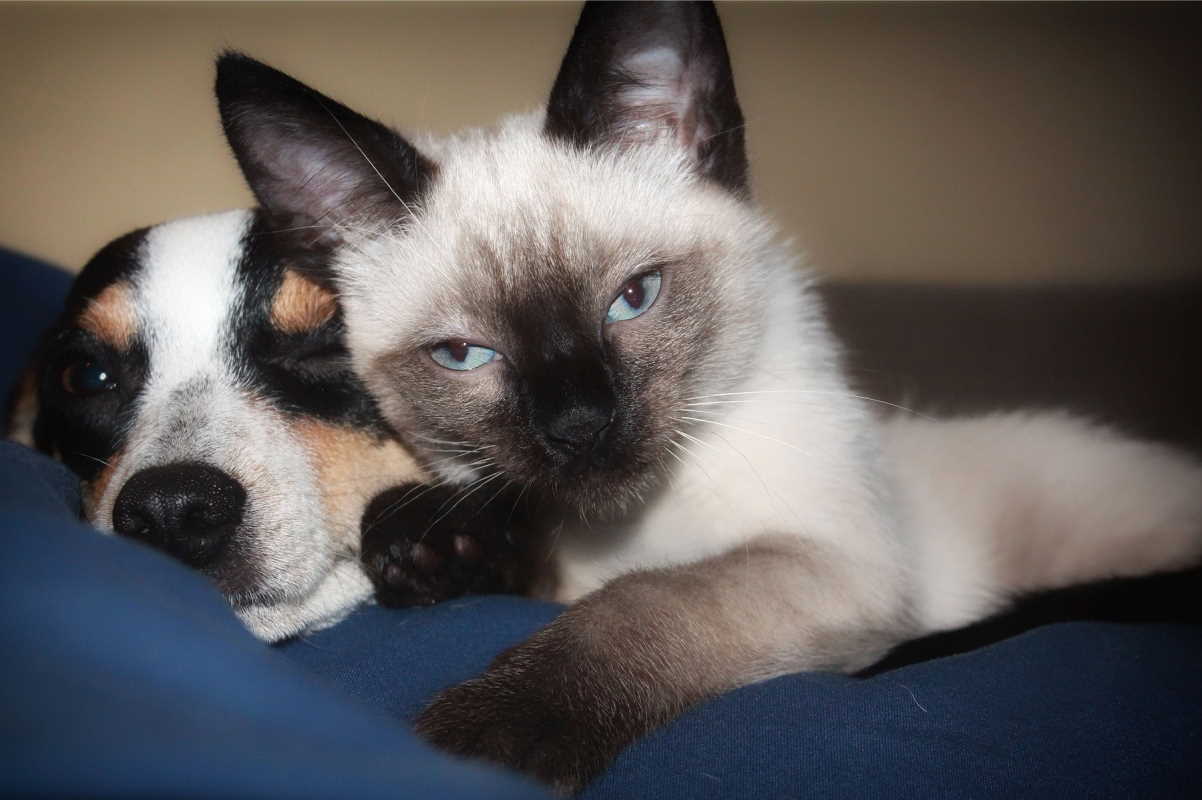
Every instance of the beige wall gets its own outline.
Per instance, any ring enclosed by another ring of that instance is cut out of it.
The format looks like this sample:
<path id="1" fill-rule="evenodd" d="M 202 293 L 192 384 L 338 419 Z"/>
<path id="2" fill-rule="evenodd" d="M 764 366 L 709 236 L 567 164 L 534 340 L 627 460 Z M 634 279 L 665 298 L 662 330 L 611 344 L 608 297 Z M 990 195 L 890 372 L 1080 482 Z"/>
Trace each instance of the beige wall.
<path id="1" fill-rule="evenodd" d="M 737 4 L 721 6 L 744 107 L 758 195 L 788 233 L 801 241 L 827 273 L 863 279 L 950 279 L 965 281 L 1164 279 L 1202 274 L 1202 94 L 1198 6 L 1138 6 Z M 103 242 L 127 229 L 175 216 L 244 205 L 250 201 L 221 138 L 211 91 L 211 59 L 223 46 L 244 49 L 372 116 L 405 128 L 453 129 L 541 103 L 576 16 L 575 4 L 145 4 L 0 5 L 0 243 L 77 267 Z"/>

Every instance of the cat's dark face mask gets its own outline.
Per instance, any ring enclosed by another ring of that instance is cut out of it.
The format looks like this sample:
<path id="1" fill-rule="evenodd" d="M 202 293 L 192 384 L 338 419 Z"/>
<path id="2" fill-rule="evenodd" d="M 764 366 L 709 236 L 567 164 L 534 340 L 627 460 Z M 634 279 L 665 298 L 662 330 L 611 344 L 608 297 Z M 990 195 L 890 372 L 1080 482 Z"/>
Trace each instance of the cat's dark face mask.
<path id="1" fill-rule="evenodd" d="M 692 400 L 707 391 L 717 391 L 712 379 L 731 371 L 723 362 L 730 351 L 714 344 L 727 334 L 726 322 L 747 322 L 723 311 L 721 290 L 709 265 L 697 254 L 675 251 L 632 262 L 624 271 L 589 269 L 605 250 L 632 251 L 589 236 L 570 224 L 556 243 L 575 235 L 572 246 L 537 244 L 533 238 L 511 237 L 524 245 L 499 248 L 482 236 L 461 254 L 479 276 L 508 274 L 509 280 L 472 280 L 433 305 L 456 306 L 478 334 L 473 338 L 427 339 L 420 336 L 388 347 L 367 369 L 368 378 L 390 422 L 435 471 L 486 496 L 516 492 L 595 520 L 620 511 L 655 491 L 677 448 L 690 446 L 682 433 Z"/>

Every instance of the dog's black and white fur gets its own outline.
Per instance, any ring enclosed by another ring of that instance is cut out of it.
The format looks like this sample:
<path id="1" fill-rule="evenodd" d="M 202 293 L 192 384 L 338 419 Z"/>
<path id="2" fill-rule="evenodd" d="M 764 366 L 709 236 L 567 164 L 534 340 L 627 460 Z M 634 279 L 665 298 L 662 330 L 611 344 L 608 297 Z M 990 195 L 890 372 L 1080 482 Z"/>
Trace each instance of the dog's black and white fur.
<path id="1" fill-rule="evenodd" d="M 343 340 L 342 314 L 332 294 L 296 267 L 290 239 L 261 211 L 233 211 L 164 223 L 127 234 L 104 247 L 80 272 L 64 308 L 12 398 L 9 435 L 59 458 L 82 478 L 84 515 L 99 528 L 145 541 L 209 575 L 253 634 L 272 641 L 331 624 L 373 593 L 372 576 L 387 604 L 425 603 L 459 592 L 507 589 L 514 576 L 492 558 L 506 538 L 473 537 L 482 519 L 472 506 L 444 516 L 445 495 L 422 483 L 426 473 L 388 431 L 350 366 Z M 427 534 L 399 551 L 394 533 L 400 525 Z M 360 564 L 361 522 L 365 514 L 369 545 L 366 572 Z M 456 558 L 453 571 L 440 558 L 466 549 L 475 559 Z"/>

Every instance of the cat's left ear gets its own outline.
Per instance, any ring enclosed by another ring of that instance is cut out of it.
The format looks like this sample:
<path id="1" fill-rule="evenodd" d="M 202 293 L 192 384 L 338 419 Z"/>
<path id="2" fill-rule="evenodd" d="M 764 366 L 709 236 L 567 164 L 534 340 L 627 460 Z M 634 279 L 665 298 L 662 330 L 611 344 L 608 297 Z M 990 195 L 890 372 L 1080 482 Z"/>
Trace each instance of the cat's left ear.
<path id="1" fill-rule="evenodd" d="M 672 2 L 590 2 L 585 5 L 550 95 L 544 131 L 549 136 L 582 146 L 634 144 L 661 136 L 671 136 L 692 160 L 698 172 L 742 197 L 748 194 L 743 117 L 737 101 L 729 59 L 718 15 L 712 3 Z"/>
<path id="2" fill-rule="evenodd" d="M 305 249 L 325 250 L 339 241 L 340 224 L 362 220 L 393 220 L 406 216 L 434 175 L 436 167 L 395 131 L 352 110 L 283 73 L 238 52 L 226 52 L 217 61 L 216 93 L 224 131 L 252 191 L 281 231 L 296 231 Z"/>

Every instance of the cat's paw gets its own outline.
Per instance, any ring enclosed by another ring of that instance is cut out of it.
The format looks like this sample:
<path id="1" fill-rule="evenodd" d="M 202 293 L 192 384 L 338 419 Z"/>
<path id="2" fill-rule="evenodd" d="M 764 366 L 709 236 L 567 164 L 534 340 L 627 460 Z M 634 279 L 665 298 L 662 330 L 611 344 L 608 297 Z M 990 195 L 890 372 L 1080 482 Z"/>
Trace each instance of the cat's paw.
<path id="1" fill-rule="evenodd" d="M 386 606 L 406 606 L 430 604 L 467 594 L 524 592 L 534 570 L 533 542 L 529 541 L 514 510 L 514 500 L 495 497 L 474 501 L 459 489 L 406 484 L 389 489 L 374 498 L 361 519 L 362 546 L 361 561 L 376 590 L 377 601 Z"/>
<path id="2" fill-rule="evenodd" d="M 596 729 L 596 721 L 573 711 L 565 694 L 554 687 L 565 676 L 553 674 L 548 668 L 523 672 L 494 670 L 443 692 L 420 716 L 417 723 L 417 733 L 441 750 L 467 758 L 480 759 L 511 768 L 535 778 L 563 796 L 575 794 L 606 767 L 621 748 L 610 743 Z"/>
<path id="3" fill-rule="evenodd" d="M 563 796 L 575 794 L 601 773 L 626 746 L 659 721 L 654 716 L 655 703 L 641 704 L 628 695 L 626 684 L 604 664 L 587 655 L 588 648 L 574 646 L 580 642 L 555 624 L 501 655 L 485 674 L 443 691 L 417 719 L 417 734 L 446 752 L 503 765 L 535 778 Z"/>

